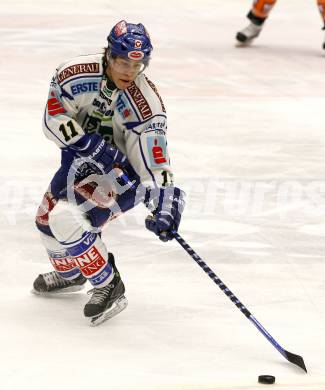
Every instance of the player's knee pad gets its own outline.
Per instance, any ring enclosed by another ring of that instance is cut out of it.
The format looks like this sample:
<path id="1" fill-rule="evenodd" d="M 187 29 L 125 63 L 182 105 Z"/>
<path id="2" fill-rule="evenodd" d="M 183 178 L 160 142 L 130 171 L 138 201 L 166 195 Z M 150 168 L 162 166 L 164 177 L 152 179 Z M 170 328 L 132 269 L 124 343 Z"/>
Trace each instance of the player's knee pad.
<path id="1" fill-rule="evenodd" d="M 70 280 L 74 279 L 80 275 L 80 271 L 75 261 L 75 259 L 71 258 L 65 247 L 61 244 L 54 238 L 47 235 L 41 232 L 41 240 L 48 254 L 50 260 L 56 272 L 62 277 L 66 279 Z"/>
<path id="2" fill-rule="evenodd" d="M 276 2 L 276 0 L 258 0 L 254 2 L 252 10 L 252 13 L 256 16 L 260 18 L 267 18 L 271 10 L 275 4 Z"/>
<path id="3" fill-rule="evenodd" d="M 64 245 L 68 245 L 81 239 L 85 232 L 88 232 L 92 230 L 92 228 L 84 212 L 83 212 L 76 206 L 65 201 L 60 200 L 57 204 L 55 208 L 49 215 L 49 226 L 55 237 L 58 241 Z"/>

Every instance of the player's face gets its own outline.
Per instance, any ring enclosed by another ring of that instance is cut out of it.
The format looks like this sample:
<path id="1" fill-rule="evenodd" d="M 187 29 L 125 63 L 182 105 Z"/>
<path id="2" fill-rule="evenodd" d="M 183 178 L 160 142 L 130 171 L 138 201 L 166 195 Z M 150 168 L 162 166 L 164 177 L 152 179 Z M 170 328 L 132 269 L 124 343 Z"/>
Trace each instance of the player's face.
<path id="1" fill-rule="evenodd" d="M 130 60 L 126 58 L 120 57 L 115 58 L 110 58 L 108 61 L 108 67 L 107 71 L 108 75 L 118 88 L 123 90 L 129 87 L 139 73 L 143 70 L 144 66 L 143 62 L 139 61 Z"/>

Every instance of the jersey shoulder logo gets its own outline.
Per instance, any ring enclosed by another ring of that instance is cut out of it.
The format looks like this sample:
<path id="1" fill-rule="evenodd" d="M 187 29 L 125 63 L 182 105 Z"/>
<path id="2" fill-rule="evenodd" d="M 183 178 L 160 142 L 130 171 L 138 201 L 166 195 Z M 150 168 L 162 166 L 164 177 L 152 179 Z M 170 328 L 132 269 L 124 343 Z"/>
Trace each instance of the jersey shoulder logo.
<path id="1" fill-rule="evenodd" d="M 162 136 L 151 136 L 147 138 L 147 143 L 150 161 L 152 167 L 159 167 L 163 164 L 167 163 L 167 150 L 165 138 Z"/>
<path id="2" fill-rule="evenodd" d="M 147 82 L 151 88 L 157 96 L 161 104 L 162 111 L 165 113 L 166 113 L 166 110 L 162 99 L 154 83 L 145 76 L 145 78 Z"/>
<path id="3" fill-rule="evenodd" d="M 51 116 L 57 116 L 55 115 L 66 113 L 66 111 L 62 104 L 56 96 L 53 90 L 50 94 L 50 96 L 47 102 L 48 114 Z"/>
<path id="4" fill-rule="evenodd" d="M 135 104 L 138 109 L 143 120 L 150 118 L 152 115 L 152 111 L 149 104 L 143 95 L 141 91 L 133 81 L 132 84 L 127 89 L 128 92 L 132 98 Z"/>
<path id="5" fill-rule="evenodd" d="M 100 72 L 100 68 L 99 63 L 95 62 L 93 63 L 84 63 L 72 65 L 62 70 L 58 75 L 58 82 L 61 83 L 65 80 L 73 76 L 80 74 L 91 74 L 98 73 Z"/>

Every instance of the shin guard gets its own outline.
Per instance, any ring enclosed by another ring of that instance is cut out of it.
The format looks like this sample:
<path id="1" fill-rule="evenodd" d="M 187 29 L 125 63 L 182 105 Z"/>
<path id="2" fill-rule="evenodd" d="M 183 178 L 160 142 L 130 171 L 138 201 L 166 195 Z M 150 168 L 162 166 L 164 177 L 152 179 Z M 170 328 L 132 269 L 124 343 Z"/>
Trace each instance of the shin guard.
<path id="1" fill-rule="evenodd" d="M 87 219 L 85 214 L 72 205 L 60 201 L 49 217 L 49 224 L 52 231 L 56 238 L 65 249 L 69 256 L 80 271 L 83 276 L 87 278 L 94 287 L 99 288 L 104 287 L 110 283 L 114 277 L 114 270 L 108 259 L 109 258 L 107 249 L 99 234 L 92 232 L 92 227 Z"/>
<path id="2" fill-rule="evenodd" d="M 67 280 L 72 280 L 78 277 L 81 273 L 74 259 L 70 257 L 65 247 L 56 240 L 56 239 L 42 233 L 41 234 L 41 239 L 44 246 L 48 254 L 51 263 L 57 273 L 63 278 Z"/>

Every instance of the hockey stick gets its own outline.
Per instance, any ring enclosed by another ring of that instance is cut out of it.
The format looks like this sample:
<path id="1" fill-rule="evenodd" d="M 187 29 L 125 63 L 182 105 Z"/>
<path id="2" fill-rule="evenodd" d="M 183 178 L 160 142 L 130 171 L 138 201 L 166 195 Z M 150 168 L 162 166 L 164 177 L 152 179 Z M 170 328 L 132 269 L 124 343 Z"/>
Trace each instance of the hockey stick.
<path id="1" fill-rule="evenodd" d="M 301 368 L 307 373 L 307 370 L 303 358 L 286 350 L 282 347 L 276 341 L 248 310 L 220 279 L 208 266 L 200 257 L 187 243 L 176 231 L 171 231 L 177 241 L 183 248 L 192 258 L 204 271 L 225 294 L 240 310 L 268 340 L 289 362 L 295 364 Z"/>
<path id="2" fill-rule="evenodd" d="M 174 230 L 172 230 L 172 234 L 177 241 L 183 248 L 214 282 L 225 294 L 240 310 L 253 324 L 263 335 L 282 355 L 286 359 L 290 362 L 298 366 L 302 369 L 307 373 L 307 370 L 303 358 L 284 349 L 267 331 L 250 312 L 229 289 L 204 261 L 200 257 L 179 234 Z M 126 175 L 123 178 L 124 182 L 131 183 Z M 149 209 L 148 203 L 146 205 Z"/>

